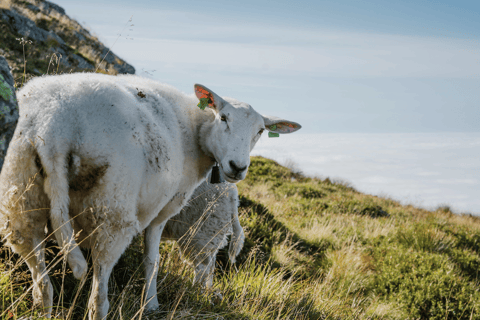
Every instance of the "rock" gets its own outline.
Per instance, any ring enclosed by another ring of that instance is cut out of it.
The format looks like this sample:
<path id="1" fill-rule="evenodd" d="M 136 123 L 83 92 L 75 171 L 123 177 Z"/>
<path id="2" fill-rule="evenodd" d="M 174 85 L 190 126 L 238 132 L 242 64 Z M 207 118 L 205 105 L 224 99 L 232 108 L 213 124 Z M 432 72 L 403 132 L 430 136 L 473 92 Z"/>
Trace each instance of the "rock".
<path id="1" fill-rule="evenodd" d="M 70 55 L 70 58 L 77 61 L 78 64 L 77 65 L 78 68 L 86 69 L 90 69 L 94 70 L 95 68 L 81 57 L 75 54 L 71 54 L 73 55 Z"/>
<path id="2" fill-rule="evenodd" d="M 18 121 L 19 115 L 14 85 L 14 80 L 11 74 L 9 65 L 4 57 L 0 55 L 0 171 L 3 165 L 8 146 L 13 136 L 14 131 Z"/>
<path id="3" fill-rule="evenodd" d="M 32 4 L 27 4 L 26 7 L 36 13 L 40 12 L 41 10 L 36 6 Z"/>
<path id="4" fill-rule="evenodd" d="M 63 15 L 65 15 L 65 10 L 61 7 L 58 5 L 48 1 L 44 1 L 43 3 L 40 3 L 40 7 L 49 14 L 51 11 L 52 10 L 54 10 Z"/>
<path id="5" fill-rule="evenodd" d="M 76 37 L 77 37 L 79 41 L 84 41 L 85 43 L 86 39 L 81 33 L 80 33 L 75 30 L 73 32 Z"/>
<path id="6" fill-rule="evenodd" d="M 53 39 L 57 41 L 60 45 L 65 45 L 65 41 L 58 36 L 58 35 L 53 32 L 48 32 L 36 26 L 34 22 L 28 18 L 21 15 L 14 10 L 0 10 L 0 19 L 6 21 L 9 26 L 15 31 L 27 38 L 29 38 L 35 41 L 45 42 L 49 39 Z"/>
<path id="7" fill-rule="evenodd" d="M 134 74 L 135 72 L 135 68 L 129 64 L 127 63 L 122 64 L 124 65 L 120 65 L 115 63 L 114 65 L 116 70 L 117 70 L 119 74 Z"/>
<path id="8" fill-rule="evenodd" d="M 103 60 L 109 63 L 113 64 L 115 61 L 114 55 L 113 54 L 108 48 L 104 47 L 102 51 L 102 52 L 101 56 Z"/>

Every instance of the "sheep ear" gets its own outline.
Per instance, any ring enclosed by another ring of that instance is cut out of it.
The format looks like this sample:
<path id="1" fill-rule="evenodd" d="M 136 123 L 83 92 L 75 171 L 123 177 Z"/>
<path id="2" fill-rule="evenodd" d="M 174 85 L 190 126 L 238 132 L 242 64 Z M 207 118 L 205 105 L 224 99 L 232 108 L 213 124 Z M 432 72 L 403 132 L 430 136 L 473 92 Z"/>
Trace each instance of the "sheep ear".
<path id="1" fill-rule="evenodd" d="M 202 85 L 198 84 L 194 84 L 194 88 L 196 96 L 200 101 L 197 105 L 200 109 L 204 110 L 206 106 L 212 109 L 217 112 L 222 108 L 223 104 L 223 99 L 221 98 L 211 90 Z"/>
<path id="2" fill-rule="evenodd" d="M 297 131 L 301 129 L 301 125 L 295 122 L 275 117 L 269 116 L 263 116 L 262 114 L 262 116 L 264 120 L 265 127 L 269 132 L 283 134 L 291 133 Z"/>

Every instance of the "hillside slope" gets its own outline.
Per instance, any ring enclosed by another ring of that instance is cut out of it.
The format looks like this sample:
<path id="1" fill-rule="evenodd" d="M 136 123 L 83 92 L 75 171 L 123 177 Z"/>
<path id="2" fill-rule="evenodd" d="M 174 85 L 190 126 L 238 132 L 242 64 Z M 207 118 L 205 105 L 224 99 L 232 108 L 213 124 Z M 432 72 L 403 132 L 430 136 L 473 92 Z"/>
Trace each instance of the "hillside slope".
<path id="1" fill-rule="evenodd" d="M 247 236 L 246 243 L 235 266 L 228 264 L 226 251 L 219 254 L 214 289 L 205 291 L 191 283 L 193 276 L 191 268 L 184 264 L 175 245 L 171 243 L 162 243 L 160 249 L 162 258 L 158 280 L 158 289 L 161 306 L 158 312 L 142 317 L 150 319 L 240 319 L 480 319 L 480 292 L 478 272 L 480 265 L 480 220 L 476 217 L 455 215 L 446 208 L 430 211 L 402 205 L 392 200 L 359 193 L 347 185 L 303 176 L 271 160 L 254 156 L 246 180 L 238 184 L 241 197 L 240 217 Z M 141 263 L 142 239 L 138 236 L 115 268 L 110 284 L 112 319 L 139 319 L 143 284 Z M 10 315 L 32 314 L 29 292 L 30 279 L 26 267 L 18 263 L 8 250 L 3 249 L 0 267 L 2 274 L 0 281 L 0 309 L 5 311 L 0 318 L 8 319 Z M 63 274 L 65 266 L 54 245 L 50 245 L 49 263 L 56 263 L 53 279 L 58 313 L 71 311 L 69 319 L 79 318 L 85 314 L 90 278 L 82 289 L 69 273 Z"/>
<path id="2" fill-rule="evenodd" d="M 87 30 L 76 21 L 70 18 L 61 7 L 51 2 L 42 0 L 0 0 L 0 55 L 5 56 L 12 70 L 18 88 L 31 77 L 45 74 L 86 71 L 91 72 L 95 71 L 112 74 L 123 73 L 135 74 L 135 69 L 112 52 Z"/>

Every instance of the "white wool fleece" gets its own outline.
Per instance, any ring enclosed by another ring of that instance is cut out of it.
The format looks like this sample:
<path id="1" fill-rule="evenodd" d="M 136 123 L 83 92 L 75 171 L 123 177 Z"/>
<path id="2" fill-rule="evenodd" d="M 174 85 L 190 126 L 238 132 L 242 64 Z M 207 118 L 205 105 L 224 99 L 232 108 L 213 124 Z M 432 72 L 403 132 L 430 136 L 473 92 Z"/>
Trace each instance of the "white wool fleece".
<path id="1" fill-rule="evenodd" d="M 227 236 L 232 235 L 229 248 L 229 258 L 232 264 L 243 247 L 245 236 L 238 217 L 238 192 L 235 184 L 228 183 L 212 184 L 204 181 L 194 192 L 188 203 L 179 214 L 173 217 L 167 222 L 162 235 L 162 240 L 173 240 L 177 241 L 184 256 L 195 265 L 195 281 L 207 287 L 212 285 L 215 261 L 218 251 L 227 245 Z"/>

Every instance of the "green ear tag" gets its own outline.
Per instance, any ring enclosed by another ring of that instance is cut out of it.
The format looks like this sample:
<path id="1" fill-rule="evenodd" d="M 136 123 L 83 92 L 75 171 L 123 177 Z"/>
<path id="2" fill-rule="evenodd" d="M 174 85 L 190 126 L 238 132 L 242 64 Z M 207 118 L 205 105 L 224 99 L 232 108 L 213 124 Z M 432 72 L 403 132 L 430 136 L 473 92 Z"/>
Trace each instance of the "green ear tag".
<path id="1" fill-rule="evenodd" d="M 208 106 L 209 102 L 209 99 L 207 98 L 201 98 L 199 103 L 196 105 L 202 110 L 206 110 L 204 109 Z"/>
<path id="2" fill-rule="evenodd" d="M 271 138 L 275 137 L 279 137 L 279 134 L 277 133 L 268 132 L 268 137 Z"/>

